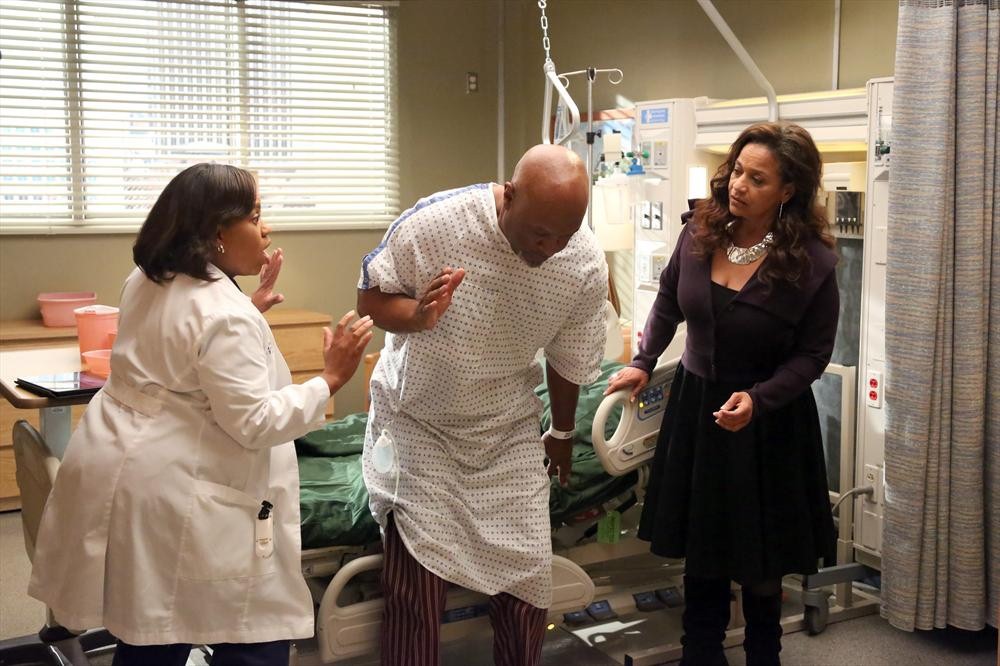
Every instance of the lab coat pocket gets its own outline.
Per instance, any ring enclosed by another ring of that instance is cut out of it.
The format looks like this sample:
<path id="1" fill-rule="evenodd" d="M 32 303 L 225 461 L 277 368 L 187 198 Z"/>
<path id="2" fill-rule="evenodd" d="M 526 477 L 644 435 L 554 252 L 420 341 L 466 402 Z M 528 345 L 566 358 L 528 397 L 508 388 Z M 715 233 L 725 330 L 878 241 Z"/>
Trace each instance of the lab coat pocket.
<path id="1" fill-rule="evenodd" d="M 262 501 L 234 488 L 198 479 L 194 484 L 191 511 L 184 529 L 181 546 L 179 574 L 184 579 L 209 581 L 264 575 L 275 572 L 278 559 L 268 550 L 265 556 L 255 544 Z"/>

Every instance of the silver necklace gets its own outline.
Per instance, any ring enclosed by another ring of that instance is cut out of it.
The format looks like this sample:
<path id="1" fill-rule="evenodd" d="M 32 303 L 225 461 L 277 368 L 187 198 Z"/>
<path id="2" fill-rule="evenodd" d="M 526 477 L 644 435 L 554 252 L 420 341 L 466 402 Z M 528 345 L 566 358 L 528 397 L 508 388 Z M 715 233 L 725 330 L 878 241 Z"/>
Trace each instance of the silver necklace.
<path id="1" fill-rule="evenodd" d="M 755 245 L 745 248 L 735 246 L 730 239 L 726 252 L 728 260 L 733 264 L 742 265 L 750 264 L 760 259 L 773 243 L 773 232 L 767 232 L 763 239 Z"/>

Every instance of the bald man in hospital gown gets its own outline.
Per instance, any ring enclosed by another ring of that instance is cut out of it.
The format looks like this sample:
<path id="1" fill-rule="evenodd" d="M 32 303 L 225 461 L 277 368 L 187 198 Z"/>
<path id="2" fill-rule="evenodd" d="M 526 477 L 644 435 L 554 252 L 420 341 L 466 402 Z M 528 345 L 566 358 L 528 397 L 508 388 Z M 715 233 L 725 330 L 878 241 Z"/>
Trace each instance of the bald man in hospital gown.
<path id="1" fill-rule="evenodd" d="M 438 665 L 439 624 L 448 582 L 491 595 L 495 664 L 529 666 L 538 662 L 551 593 L 551 532 L 548 512 L 549 480 L 545 469 L 568 481 L 579 385 L 596 380 L 605 340 L 604 307 L 608 289 L 605 258 L 589 228 L 580 228 L 587 204 L 588 175 L 580 158 L 560 146 L 534 146 L 520 160 L 511 180 L 502 185 L 488 183 L 442 192 L 421 200 L 392 224 L 379 246 L 363 259 L 357 308 L 387 332 L 385 346 L 371 381 L 371 407 L 362 465 L 372 512 L 383 529 L 385 552 L 383 583 L 386 601 L 382 641 L 383 665 Z M 540 402 L 532 389 L 542 381 L 542 369 L 535 357 L 544 350 L 547 383 L 551 394 L 553 428 L 539 439 Z"/>

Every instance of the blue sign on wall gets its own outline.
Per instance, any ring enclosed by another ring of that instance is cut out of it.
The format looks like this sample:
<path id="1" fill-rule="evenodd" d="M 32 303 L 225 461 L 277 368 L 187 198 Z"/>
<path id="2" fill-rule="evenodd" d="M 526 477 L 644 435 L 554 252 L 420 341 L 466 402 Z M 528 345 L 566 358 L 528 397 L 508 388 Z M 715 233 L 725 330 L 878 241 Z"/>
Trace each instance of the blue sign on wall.
<path id="1" fill-rule="evenodd" d="M 652 124 L 667 123 L 669 116 L 669 109 L 665 107 L 661 108 L 642 109 L 641 115 L 640 124 Z"/>

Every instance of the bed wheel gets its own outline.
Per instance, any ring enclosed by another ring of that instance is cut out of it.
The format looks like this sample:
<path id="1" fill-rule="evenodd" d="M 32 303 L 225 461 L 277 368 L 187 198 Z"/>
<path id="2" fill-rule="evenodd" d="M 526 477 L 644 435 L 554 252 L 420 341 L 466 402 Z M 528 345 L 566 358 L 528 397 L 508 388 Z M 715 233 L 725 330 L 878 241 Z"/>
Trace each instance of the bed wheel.
<path id="1" fill-rule="evenodd" d="M 829 615 L 829 607 L 824 598 L 824 603 L 817 606 L 810 606 L 808 605 L 804 607 L 804 618 L 805 624 L 808 634 L 814 636 L 823 632 L 827 626 Z"/>

